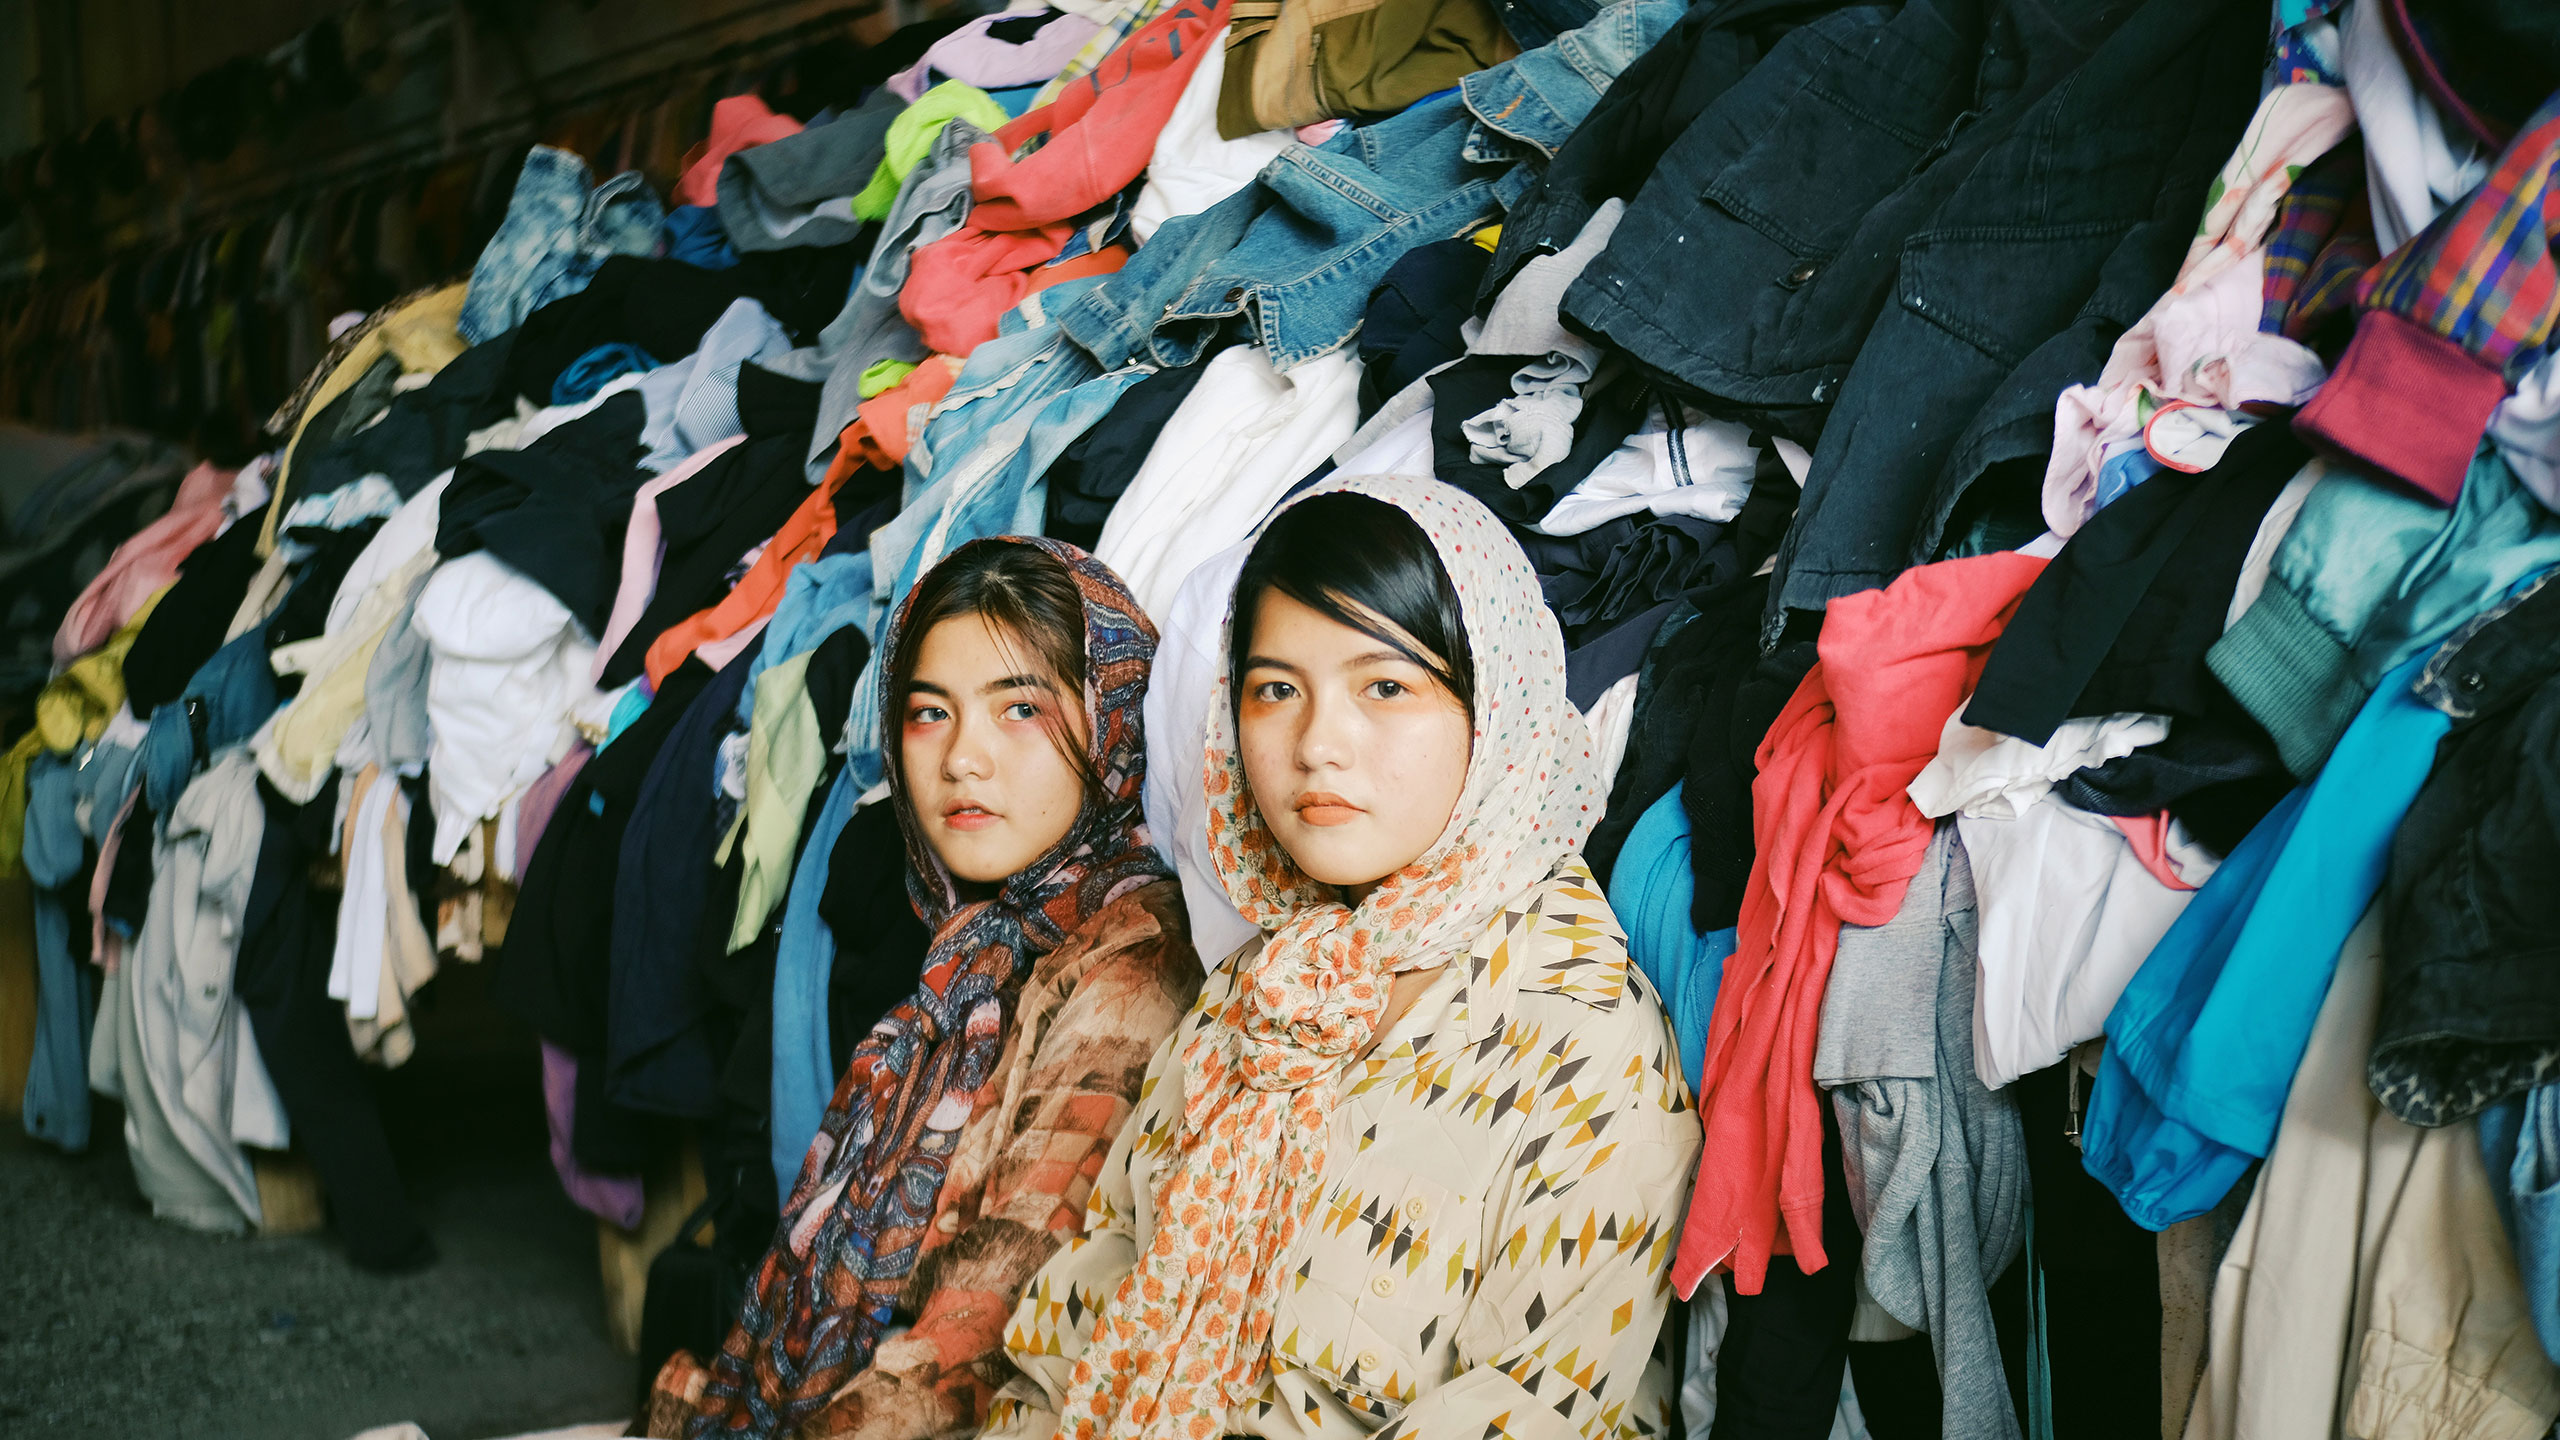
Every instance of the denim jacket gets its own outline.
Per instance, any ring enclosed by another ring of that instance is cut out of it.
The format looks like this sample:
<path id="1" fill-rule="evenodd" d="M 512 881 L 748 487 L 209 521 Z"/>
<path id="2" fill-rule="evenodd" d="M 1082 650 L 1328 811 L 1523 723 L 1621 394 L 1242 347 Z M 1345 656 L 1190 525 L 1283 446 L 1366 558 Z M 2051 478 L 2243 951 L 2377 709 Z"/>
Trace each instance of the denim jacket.
<path id="1" fill-rule="evenodd" d="M 1788 609 L 1818 610 L 1833 596 L 1875 586 L 1931 554 L 1965 490 L 1984 468 L 2049 448 L 2053 393 L 2099 371 L 2115 333 L 2138 317 L 2172 278 L 2207 182 L 2238 139 L 2255 102 L 2262 20 L 2217 0 L 2131 0 L 2061 16 L 2013 0 L 1913 0 L 1897 12 L 1865 7 L 1830 13 L 1794 29 L 1696 119 L 1666 153 L 1604 252 L 1567 294 L 1567 315 L 1730 416 L 1756 419 L 1817 448 L 1798 518 L 1780 555 L 1770 632 Z M 1708 286 L 1669 283 L 1686 274 L 1716 277 Z"/>
<path id="2" fill-rule="evenodd" d="M 2411 1125 L 2444 1126 L 2560 1076 L 2560 966 L 2553 963 L 2560 893 L 2549 881 L 2560 845 L 2560 759 L 2551 740 L 2560 723 L 2560 588 L 2545 570 L 2463 624 L 2427 662 L 2418 678 L 2418 698 L 2451 719 L 2428 778 L 2394 838 L 2384 905 L 2384 998 L 2366 1075 L 2378 1101 Z"/>
<path id="3" fill-rule="evenodd" d="M 1479 127 L 1469 140 L 1467 160 L 1482 162 L 1513 158 L 1501 148 L 1505 140 L 1530 148 L 1542 161 L 1555 155 L 1621 73 L 1665 35 L 1690 7 L 1685 0 L 1618 0 L 1592 12 L 1569 0 L 1506 0 L 1502 7 L 1507 24 L 1517 12 L 1534 11 L 1561 21 L 1581 12 L 1582 23 L 1505 63 L 1465 77 L 1459 91 Z M 1536 43 L 1528 33 L 1512 32 L 1526 44 Z"/>
<path id="4" fill-rule="evenodd" d="M 1107 371 L 1137 360 L 1160 366 L 1186 365 L 1229 318 L 1247 314 L 1275 367 L 1284 371 L 1341 347 L 1357 332 L 1370 292 L 1396 260 L 1423 243 L 1466 235 L 1496 215 L 1502 196 L 1523 193 L 1535 177 L 1520 164 L 1524 155 L 1550 156 L 1588 113 L 1614 77 L 1663 34 L 1686 7 L 1682 0 L 1618 0 L 1555 41 L 1464 79 L 1457 93 L 1433 96 L 1378 124 L 1346 128 L 1320 147 L 1293 146 L 1265 167 L 1255 184 L 1204 212 L 1167 221 L 1127 266 L 1077 304 L 1056 306 L 1060 326 Z"/>

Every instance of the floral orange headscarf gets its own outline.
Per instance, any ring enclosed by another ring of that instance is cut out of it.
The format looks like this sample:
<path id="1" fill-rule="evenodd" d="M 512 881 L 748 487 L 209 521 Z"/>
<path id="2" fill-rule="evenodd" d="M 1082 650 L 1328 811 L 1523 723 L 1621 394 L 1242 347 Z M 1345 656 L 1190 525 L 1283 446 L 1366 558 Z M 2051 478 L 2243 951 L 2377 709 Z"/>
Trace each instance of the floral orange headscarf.
<path id="1" fill-rule="evenodd" d="M 1590 833 L 1607 797 L 1584 723 L 1567 700 L 1562 636 L 1521 547 L 1482 504 L 1452 487 L 1425 478 L 1340 477 L 1308 491 L 1363 493 L 1407 512 L 1429 538 L 1460 599 L 1475 670 L 1473 747 L 1463 792 L 1440 839 L 1355 906 L 1301 872 L 1277 843 L 1245 787 L 1222 653 L 1209 713 L 1204 782 L 1210 805 L 1210 850 L 1233 903 L 1268 934 L 1219 1022 L 1196 1031 L 1182 1052 L 1186 1103 L 1173 1164 L 1159 1185 L 1153 1241 L 1103 1312 L 1071 1383 L 1059 1435 L 1077 1440 L 1200 1440 L 1223 1433 L 1229 1411 L 1255 1393 L 1268 1365 L 1271 1322 L 1287 1255 L 1319 1202 L 1329 1123 L 1344 1070 L 1375 1034 L 1393 973 L 1438 966 L 1464 953 L 1503 905 L 1542 881 Z"/>

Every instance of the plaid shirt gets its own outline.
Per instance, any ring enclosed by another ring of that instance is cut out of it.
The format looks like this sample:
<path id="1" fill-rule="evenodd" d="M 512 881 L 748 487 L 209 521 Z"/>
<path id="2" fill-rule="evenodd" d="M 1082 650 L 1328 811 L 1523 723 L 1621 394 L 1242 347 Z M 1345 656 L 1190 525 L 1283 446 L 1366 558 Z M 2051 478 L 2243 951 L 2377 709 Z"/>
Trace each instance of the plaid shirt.
<path id="1" fill-rule="evenodd" d="M 2551 253 L 2551 228 L 2560 222 L 2560 197 L 2554 197 L 2552 169 L 2560 157 L 2560 94 L 2537 109 L 2477 190 L 2441 215 L 2412 242 L 2368 272 L 2358 299 L 2362 310 L 2390 310 L 2454 343 L 2485 366 L 2511 378 L 2532 367 L 2547 348 L 2560 307 L 2560 278 Z"/>
<path id="2" fill-rule="evenodd" d="M 2331 361 L 2346 341 L 2358 282 L 2378 259 L 2366 189 L 2362 140 L 2352 134 L 2294 176 L 2267 239 L 2260 331 L 2279 334 L 2312 346 Z M 2339 318 L 2349 320 L 2331 340 L 2323 336 Z"/>

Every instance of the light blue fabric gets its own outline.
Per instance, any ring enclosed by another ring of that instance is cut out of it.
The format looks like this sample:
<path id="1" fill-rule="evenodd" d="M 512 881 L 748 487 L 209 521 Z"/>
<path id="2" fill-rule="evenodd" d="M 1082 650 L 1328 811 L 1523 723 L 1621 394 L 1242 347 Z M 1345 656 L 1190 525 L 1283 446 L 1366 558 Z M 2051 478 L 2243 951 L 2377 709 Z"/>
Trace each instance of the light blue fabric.
<path id="1" fill-rule="evenodd" d="M 777 944 L 772 996 L 770 1156 L 779 1195 L 789 1196 L 835 1086 L 827 1007 L 828 985 L 836 951 L 835 939 L 817 910 L 826 884 L 831 855 L 864 789 L 847 766 L 839 774 L 807 831 L 786 900 Z"/>
<path id="2" fill-rule="evenodd" d="M 1371 290 L 1397 258 L 1421 244 L 1463 235 L 1495 215 L 1494 165 L 1467 161 L 1464 151 L 1472 119 L 1457 95 L 1423 102 L 1376 124 L 1347 127 L 1320 147 L 1292 146 L 1264 168 L 1256 182 L 1206 211 L 1167 220 L 1125 266 L 1075 302 L 1052 301 L 1060 325 L 1107 370 L 1139 357 L 1159 365 L 1186 365 L 1231 317 L 1249 313 L 1276 369 L 1284 371 L 1343 346 L 1359 328 Z"/>
<path id="3" fill-rule="evenodd" d="M 2555 1364 L 2560 1364 L 2560 1081 L 2492 1105 L 2478 1116 L 2478 1134 L 2494 1198 L 2513 1245 L 2523 1286 L 2541 1344 Z"/>
<path id="4" fill-rule="evenodd" d="M 1693 1093 L 1703 1085 L 1703 1056 L 1722 969 L 1736 947 L 1737 931 L 1730 927 L 1701 935 L 1691 928 L 1694 888 L 1691 825 L 1683 804 L 1684 785 L 1676 785 L 1642 814 L 1621 848 L 1609 885 L 1610 906 L 1626 931 L 1631 955 L 1657 992 L 1674 1029 L 1684 1070 Z"/>
<path id="5" fill-rule="evenodd" d="M 570 151 L 535 145 L 527 155 L 503 221 L 475 263 L 457 327 L 463 339 L 475 345 L 513 328 L 534 310 L 551 301 L 583 290 L 606 259 L 615 254 L 652 255 L 660 245 L 666 212 L 639 172 L 625 171 L 597 185 L 585 161 Z"/>
<path id="6" fill-rule="evenodd" d="M 406 499 L 387 475 L 365 475 L 331 491 L 305 497 L 292 503 L 280 520 L 278 529 L 285 534 L 316 529 L 341 532 L 369 520 L 388 518 L 400 508 Z"/>
<path id="7" fill-rule="evenodd" d="M 78 768 L 65 758 L 48 753 L 37 756 L 28 767 L 23 856 L 32 888 L 37 991 L 33 1050 L 22 1102 L 22 1123 L 27 1134 L 75 1154 L 87 1149 L 92 1114 L 87 1079 L 87 1045 L 96 1013 L 99 973 L 73 956 L 70 940 L 73 913 L 87 919 L 86 897 L 65 892 L 80 875 L 87 843 L 78 826 Z"/>
<path id="8" fill-rule="evenodd" d="M 2425 779 L 2451 719 L 2414 695 L 2422 656 L 2392 671 L 2346 732 L 2317 781 L 2288 795 L 2231 853 L 2145 960 L 2106 1021 L 2106 1047 L 2083 1126 L 2083 1162 L 2137 1223 L 2154 1231 L 2211 1209 L 2273 1141 L 2285 1099 L 2346 937 L 2380 888 L 2393 835 Z"/>
<path id="9" fill-rule="evenodd" d="M 739 370 L 746 362 L 776 359 L 793 349 L 787 333 L 757 301 L 742 298 L 732 303 L 704 334 L 694 354 L 648 372 L 633 386 L 644 402 L 646 417 L 639 442 L 648 450 L 640 464 L 654 472 L 665 473 L 712 443 L 744 434 L 736 402 Z"/>

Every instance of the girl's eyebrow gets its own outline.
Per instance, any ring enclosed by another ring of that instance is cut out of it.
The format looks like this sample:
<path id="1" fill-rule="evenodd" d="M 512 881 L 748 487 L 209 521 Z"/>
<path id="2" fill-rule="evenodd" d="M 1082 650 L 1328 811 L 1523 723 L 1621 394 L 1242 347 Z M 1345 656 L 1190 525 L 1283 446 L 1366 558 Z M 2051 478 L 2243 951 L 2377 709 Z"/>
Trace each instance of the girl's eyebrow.
<path id="1" fill-rule="evenodd" d="M 1028 674 L 1018 674 L 1000 678 L 982 687 L 980 694 L 992 694 L 1011 689 L 1029 688 L 1054 692 L 1057 686 L 1045 676 Z"/>

